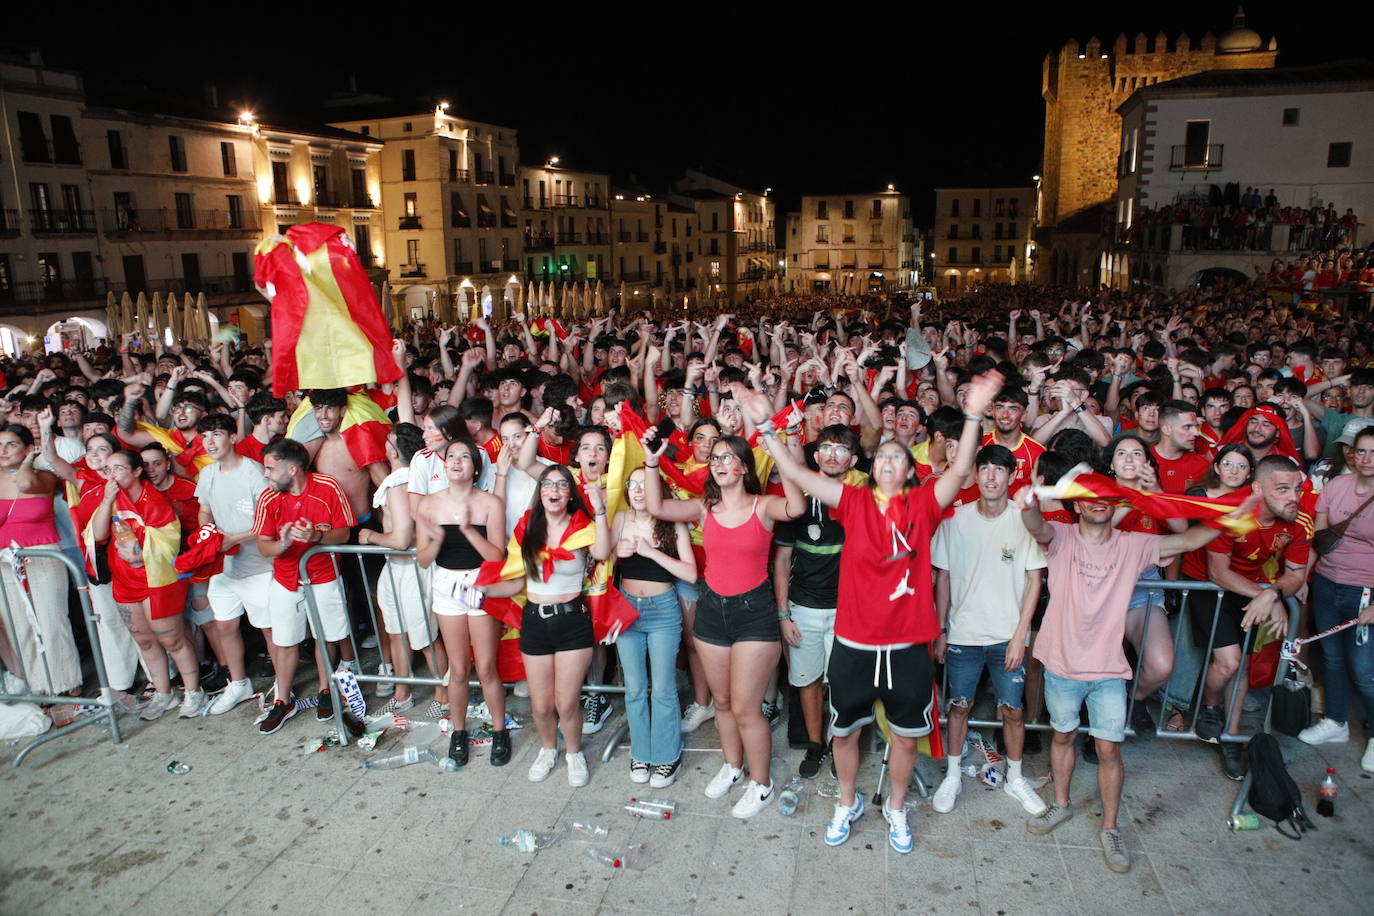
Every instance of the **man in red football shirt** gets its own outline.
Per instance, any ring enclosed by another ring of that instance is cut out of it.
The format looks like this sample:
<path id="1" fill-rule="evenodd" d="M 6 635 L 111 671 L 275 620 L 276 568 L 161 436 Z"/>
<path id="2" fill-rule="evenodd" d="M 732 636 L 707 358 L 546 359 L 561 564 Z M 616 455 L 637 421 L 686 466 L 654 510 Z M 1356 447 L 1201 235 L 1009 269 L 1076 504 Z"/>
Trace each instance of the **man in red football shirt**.
<path id="1" fill-rule="evenodd" d="M 983 436 L 979 447 L 994 444 L 1002 445 L 1012 452 L 1017 464 L 1016 472 L 1009 486 L 1009 495 L 1013 496 L 1024 486 L 1030 482 L 1032 471 L 1039 456 L 1045 452 L 1045 447 L 1024 432 L 1022 422 L 1030 401 L 1024 389 L 1016 386 L 1007 386 L 998 393 L 992 404 L 992 417 L 995 428 Z"/>
<path id="2" fill-rule="evenodd" d="M 1151 447 L 1159 467 L 1159 484 L 1164 493 L 1181 494 L 1205 478 L 1210 468 L 1210 459 L 1194 450 L 1199 433 L 1198 418 L 1194 407 L 1186 401 L 1172 400 L 1162 405 L 1159 412 L 1160 426 L 1160 440 Z"/>
<path id="3" fill-rule="evenodd" d="M 941 633 L 935 610 L 930 561 L 931 540 L 945 510 L 949 508 L 973 467 L 985 413 L 1002 387 L 1003 376 L 994 370 L 973 379 L 965 396 L 963 429 L 953 467 L 928 486 L 910 486 L 914 468 L 910 452 L 897 441 L 884 442 L 875 452 L 869 485 L 850 485 L 809 470 L 781 445 L 769 421 L 771 410 L 765 398 L 736 384 L 735 395 L 756 424 L 781 476 L 802 486 L 816 499 L 835 510 L 834 517 L 845 529 L 845 547 L 841 557 L 835 641 L 828 669 L 834 759 L 842 793 L 824 837 L 827 845 L 839 846 L 849 838 L 850 824 L 865 813 L 863 797 L 856 791 L 860 729 L 875 720 L 874 702 L 883 700 L 890 731 L 891 800 L 882 809 L 889 826 L 889 844 L 897 853 L 908 854 L 915 847 L 904 805 L 916 754 L 916 739 L 929 735 L 935 727 L 930 646 Z"/>
<path id="4" fill-rule="evenodd" d="M 1313 518 L 1300 510 L 1304 477 L 1298 466 L 1286 456 L 1270 455 L 1257 464 L 1253 489 L 1262 498 L 1257 511 L 1258 527 L 1240 537 L 1225 535 L 1209 543 L 1207 550 L 1209 579 L 1226 590 L 1216 611 L 1215 635 L 1213 629 L 1215 598 L 1208 592 L 1189 593 L 1189 613 L 1195 645 L 1205 646 L 1211 638 L 1212 658 L 1206 673 L 1202 702 L 1195 725 L 1199 737 L 1217 744 L 1223 732 L 1222 701 L 1228 685 L 1240 667 L 1246 632 L 1258 623 L 1267 621 L 1270 628 L 1282 635 L 1287 621 L 1283 598 L 1292 596 L 1304 585 L 1313 531 Z M 1238 781 L 1245 775 L 1241 744 L 1221 742 L 1222 764 L 1227 776 Z M 1234 696 L 1225 730 L 1233 736 L 1237 732 L 1246 685 L 1242 680 Z"/>
<path id="5" fill-rule="evenodd" d="M 315 636 L 326 639 L 342 660 L 353 660 L 352 644 L 348 639 L 349 619 L 340 587 L 333 583 L 338 577 L 333 558 L 325 554 L 312 557 L 307 566 L 308 582 L 300 581 L 300 558 L 308 549 L 321 544 L 339 544 L 347 542 L 354 519 L 346 493 L 331 476 L 309 472 L 310 458 L 303 445 L 293 440 L 281 438 L 264 449 L 264 473 L 271 487 L 259 496 L 253 526 L 262 556 L 274 558 L 269 613 L 271 626 L 263 630 L 275 669 L 277 698 L 260 727 L 263 734 L 272 734 L 296 713 L 292 689 L 298 658 L 297 645 L 306 637 L 307 625 L 303 588 L 311 588 L 325 633 Z M 333 718 L 329 670 L 319 670 L 320 691 L 319 719 Z"/>

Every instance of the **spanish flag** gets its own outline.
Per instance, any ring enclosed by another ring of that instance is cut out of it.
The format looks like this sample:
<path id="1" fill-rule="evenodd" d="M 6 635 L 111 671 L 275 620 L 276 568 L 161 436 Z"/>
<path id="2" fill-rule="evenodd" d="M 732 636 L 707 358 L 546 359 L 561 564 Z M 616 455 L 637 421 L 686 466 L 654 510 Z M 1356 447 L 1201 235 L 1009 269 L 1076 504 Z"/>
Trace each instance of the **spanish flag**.
<path id="1" fill-rule="evenodd" d="M 113 580 L 114 600 L 123 603 L 149 599 L 149 619 L 161 619 L 181 613 L 184 607 L 188 583 L 181 579 L 174 565 L 181 546 L 181 526 L 171 502 L 145 481 L 136 500 L 121 489 L 114 502 L 107 553 Z M 126 525 L 138 542 L 138 563 L 131 563 L 121 551 L 118 529 Z M 82 533 L 87 544 L 95 544 L 92 518 Z"/>
<path id="2" fill-rule="evenodd" d="M 340 433 L 351 456 L 359 468 L 386 461 L 385 444 L 392 423 L 379 404 L 365 392 L 350 391 L 340 427 Z M 311 400 L 307 396 L 301 402 L 289 421 L 286 436 L 301 442 L 310 441 L 323 435 L 314 416 Z"/>
<path id="3" fill-rule="evenodd" d="M 704 492 L 705 484 L 709 470 L 707 465 L 700 465 L 686 470 L 676 462 L 669 460 L 665 454 L 659 465 L 660 473 L 674 489 L 679 498 L 700 497 Z M 621 437 L 626 443 L 622 451 L 628 455 L 639 454 L 639 465 L 643 464 L 644 449 L 641 441 L 649 428 L 646 420 L 631 408 L 628 401 L 619 405 L 622 432 Z M 615 448 L 613 448 L 611 461 L 615 462 Z M 635 468 L 630 467 L 625 478 Z"/>
<path id="4" fill-rule="evenodd" d="M 618 407 L 621 423 L 621 431 L 613 443 L 608 465 L 604 475 L 608 520 L 613 519 L 626 506 L 625 483 L 634 471 L 644 466 L 645 453 L 642 443 L 642 433 L 645 427 L 644 422 L 630 407 L 628 401 L 623 401 Z M 638 427 L 633 432 L 631 427 Z"/>
<path id="5" fill-rule="evenodd" d="M 292 226 L 285 235 L 266 238 L 255 248 L 255 286 L 270 301 L 273 343 L 272 390 L 277 398 L 292 390 L 316 388 L 344 388 L 362 384 L 373 385 L 397 380 L 402 372 L 391 355 L 391 335 L 365 271 L 350 241 L 341 227 L 315 222 Z"/>
<path id="6" fill-rule="evenodd" d="M 1272 423 L 1277 429 L 1278 439 L 1274 446 L 1274 452 L 1286 456 L 1302 466 L 1286 420 L 1279 409 L 1273 405 L 1266 403 L 1248 410 L 1230 427 L 1217 444 L 1218 449 L 1232 443 L 1245 442 L 1247 426 L 1251 419 L 1260 416 Z"/>
<path id="7" fill-rule="evenodd" d="M 193 480 L 197 479 L 200 471 L 214 462 L 205 451 L 203 442 L 199 436 L 188 446 L 184 435 L 179 429 L 167 429 L 145 421 L 138 421 L 137 428 L 149 434 L 157 442 L 162 445 L 187 477 Z"/>
<path id="8" fill-rule="evenodd" d="M 1110 477 L 1092 471 L 1088 464 L 1079 464 L 1069 471 L 1054 485 L 1034 487 L 1036 496 L 1055 500 L 1075 500 L 1122 501 L 1156 519 L 1195 519 L 1211 527 L 1219 528 L 1235 538 L 1259 527 L 1256 514 L 1252 512 L 1240 519 L 1230 516 L 1250 496 L 1250 489 L 1246 488 L 1221 497 L 1197 497 L 1140 490 L 1122 485 Z"/>
<path id="9" fill-rule="evenodd" d="M 566 339 L 569 333 L 566 327 L 556 319 L 547 317 L 533 319 L 529 326 L 532 337 L 547 337 L 552 333 L 560 340 Z"/>

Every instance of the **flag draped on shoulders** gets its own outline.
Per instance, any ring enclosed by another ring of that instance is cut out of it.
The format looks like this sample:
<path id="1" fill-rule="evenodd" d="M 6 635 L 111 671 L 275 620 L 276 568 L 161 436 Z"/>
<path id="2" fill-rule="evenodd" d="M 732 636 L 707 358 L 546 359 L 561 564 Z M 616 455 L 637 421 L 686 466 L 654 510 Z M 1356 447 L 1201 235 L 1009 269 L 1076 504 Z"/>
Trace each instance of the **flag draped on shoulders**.
<path id="1" fill-rule="evenodd" d="M 1250 494 L 1249 487 L 1220 497 L 1197 497 L 1140 490 L 1122 485 L 1112 478 L 1092 471 L 1087 464 L 1079 464 L 1069 471 L 1055 484 L 1034 487 L 1036 496 L 1055 500 L 1122 500 L 1150 517 L 1158 519 L 1193 519 L 1237 537 L 1258 527 L 1258 519 L 1253 511 L 1238 519 L 1231 516 Z"/>
<path id="2" fill-rule="evenodd" d="M 148 599 L 150 619 L 159 619 L 181 613 L 185 602 L 187 583 L 181 579 L 174 563 L 181 549 L 181 526 L 172 503 L 152 486 L 145 483 L 136 499 L 121 489 L 114 500 L 107 555 L 113 578 L 113 596 L 118 603 L 131 602 Z M 121 546 L 117 530 L 120 525 L 128 526 L 136 540 L 137 547 Z M 83 533 L 84 540 L 91 544 L 95 542 L 92 517 Z"/>
<path id="3" fill-rule="evenodd" d="M 391 421 L 376 400 L 368 394 L 360 391 L 350 391 L 344 413 L 340 423 L 340 433 L 351 456 L 359 468 L 386 461 L 385 444 L 391 425 Z M 308 442 L 323 435 L 314 414 L 310 399 L 306 396 L 301 402 L 289 421 L 285 436 L 301 442 Z"/>
<path id="4" fill-rule="evenodd" d="M 213 463 L 213 459 L 206 453 L 202 440 L 199 436 L 188 446 L 185 436 L 179 429 L 169 429 L 144 421 L 139 421 L 135 427 L 145 432 L 165 448 L 174 461 L 183 469 L 188 477 L 195 479 L 201 470 Z"/>
<path id="5" fill-rule="evenodd" d="M 255 286 L 272 304 L 271 320 L 274 349 L 272 364 L 272 391 L 277 398 L 294 389 L 338 388 L 395 381 L 401 374 L 390 352 L 391 336 L 370 282 L 352 244 L 342 228 L 317 222 L 292 226 L 285 235 L 266 238 L 255 248 Z"/>

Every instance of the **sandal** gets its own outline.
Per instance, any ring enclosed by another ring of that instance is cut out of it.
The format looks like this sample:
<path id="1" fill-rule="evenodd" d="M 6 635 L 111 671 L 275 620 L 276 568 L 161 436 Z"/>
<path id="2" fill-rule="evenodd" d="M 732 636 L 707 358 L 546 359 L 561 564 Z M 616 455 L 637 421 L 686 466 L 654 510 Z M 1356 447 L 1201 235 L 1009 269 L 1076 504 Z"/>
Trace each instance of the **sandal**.
<path id="1" fill-rule="evenodd" d="M 1183 732 L 1187 730 L 1187 721 L 1186 710 L 1176 706 L 1170 706 L 1166 712 L 1164 730 L 1171 732 Z"/>

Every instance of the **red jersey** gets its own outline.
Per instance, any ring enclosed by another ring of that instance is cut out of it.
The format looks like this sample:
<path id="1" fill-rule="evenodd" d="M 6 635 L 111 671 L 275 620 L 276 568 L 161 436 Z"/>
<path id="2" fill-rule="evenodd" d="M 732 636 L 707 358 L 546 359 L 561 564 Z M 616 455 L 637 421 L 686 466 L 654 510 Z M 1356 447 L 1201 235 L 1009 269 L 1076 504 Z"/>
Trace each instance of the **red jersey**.
<path id="1" fill-rule="evenodd" d="M 921 486 L 903 492 L 880 510 L 876 492 L 865 486 L 846 485 L 833 517 L 845 528 L 845 548 L 841 554 L 835 637 L 861 647 L 872 647 L 930 643 L 940 634 L 934 607 L 930 555 L 931 540 L 944 513 L 936 499 L 933 486 Z"/>
<path id="2" fill-rule="evenodd" d="M 1231 569 L 1255 583 L 1273 583 L 1282 575 L 1286 564 L 1305 565 L 1309 560 L 1313 526 L 1313 517 L 1302 510 L 1294 522 L 1277 521 L 1272 525 L 1259 527 L 1238 538 L 1225 534 L 1212 541 L 1206 548 L 1210 553 L 1229 554 Z"/>
<path id="3" fill-rule="evenodd" d="M 183 540 L 199 527 L 199 503 L 196 497 L 196 484 L 187 478 L 171 476 L 171 485 L 160 491 L 171 503 L 181 525 Z"/>
<path id="4" fill-rule="evenodd" d="M 129 604 L 148 599 L 150 619 L 164 619 L 181 613 L 184 608 L 188 582 L 177 578 L 168 585 L 151 586 L 148 577 L 149 566 L 158 566 L 158 574 L 165 575 L 176 553 L 180 537 L 180 525 L 171 503 L 164 494 L 145 482 L 137 498 L 131 498 L 122 491 L 116 499 L 111 516 L 111 531 L 106 550 L 112 579 L 112 591 L 115 602 Z M 132 565 L 121 552 L 115 521 L 130 528 L 137 540 L 141 556 L 140 565 Z"/>
<path id="5" fill-rule="evenodd" d="M 1114 526 L 1117 530 L 1158 535 L 1167 533 L 1163 523 L 1136 509 L 1132 509 Z"/>
<path id="6" fill-rule="evenodd" d="M 268 443 L 264 443 L 251 433 L 247 437 L 240 439 L 235 445 L 235 451 L 239 454 L 261 464 L 264 449 Z"/>
<path id="7" fill-rule="evenodd" d="M 182 469 L 182 473 L 192 481 L 197 479 L 200 468 L 196 460 L 206 456 L 203 440 L 198 434 L 188 446 L 186 434 L 179 429 L 168 430 L 170 438 L 183 450 L 172 456 L 172 460 Z"/>
<path id="8" fill-rule="evenodd" d="M 1016 461 L 1016 471 L 1009 486 L 1009 494 L 1013 495 L 1022 487 L 1030 483 L 1032 471 L 1038 459 L 1046 450 L 1044 446 L 1023 432 L 1015 448 L 1011 449 Z M 981 447 L 997 443 L 995 431 L 985 434 L 981 442 Z"/>
<path id="9" fill-rule="evenodd" d="M 1207 475 L 1210 469 L 1211 463 L 1206 456 L 1195 452 L 1185 453 L 1176 459 L 1166 459 L 1159 452 L 1157 446 L 1151 446 L 1151 451 L 1159 466 L 1159 486 L 1166 493 L 1180 495 L 1186 493 L 1187 489 L 1200 483 Z"/>
<path id="10" fill-rule="evenodd" d="M 496 462 L 503 447 L 503 441 L 497 433 L 493 433 L 491 437 L 480 445 L 486 452 L 489 459 L 492 463 Z"/>
<path id="11" fill-rule="evenodd" d="M 298 495 L 267 489 L 259 496 L 252 530 L 255 534 L 276 539 L 280 529 L 302 518 L 315 527 L 336 528 L 353 526 L 355 522 L 347 496 L 334 478 L 318 473 L 309 473 L 304 491 Z M 290 591 L 296 591 L 300 584 L 299 557 L 314 544 L 295 542 L 273 560 L 273 578 Z M 333 558 L 322 554 L 312 557 L 308 564 L 309 581 L 313 584 L 329 583 L 337 577 Z"/>
<path id="12" fill-rule="evenodd" d="M 557 445 L 551 444 L 540 434 L 537 445 L 537 455 L 547 460 L 570 467 L 572 455 L 573 445 L 571 438 Z"/>

